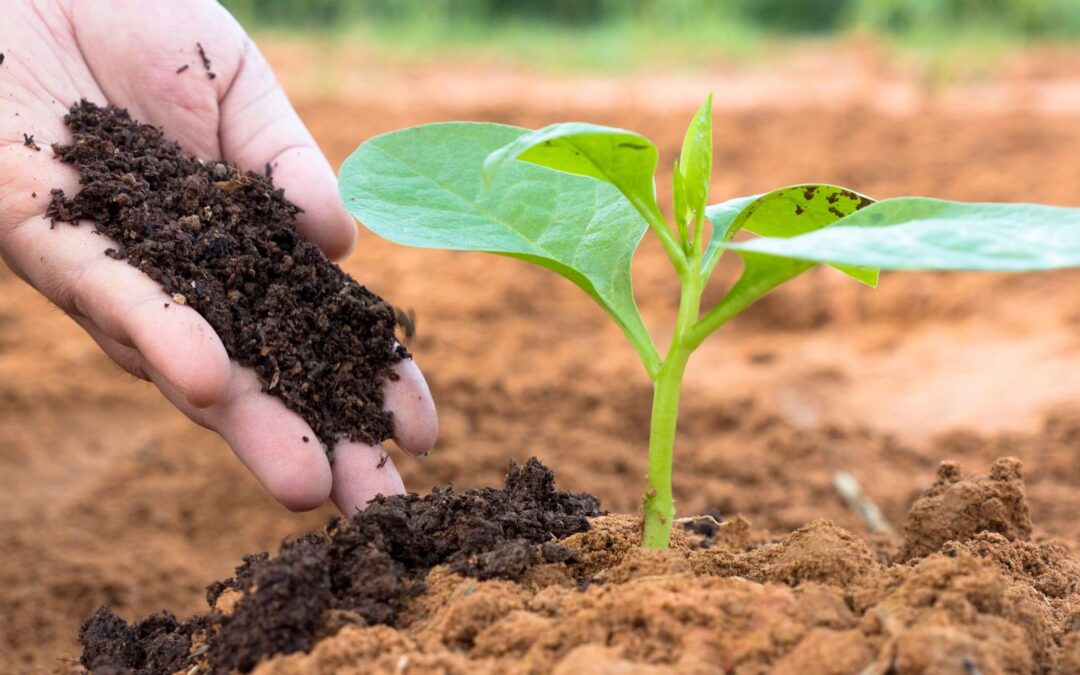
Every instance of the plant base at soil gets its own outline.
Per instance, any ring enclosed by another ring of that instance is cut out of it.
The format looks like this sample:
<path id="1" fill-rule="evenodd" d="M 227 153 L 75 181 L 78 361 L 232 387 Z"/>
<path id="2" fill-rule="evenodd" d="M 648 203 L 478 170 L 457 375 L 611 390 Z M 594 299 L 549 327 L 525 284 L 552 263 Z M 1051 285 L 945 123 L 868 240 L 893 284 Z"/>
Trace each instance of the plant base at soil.
<path id="1" fill-rule="evenodd" d="M 268 675 L 352 672 L 377 673 L 880 673 L 1080 673 L 1080 564 L 1059 542 L 1031 542 L 1031 524 L 1018 460 L 995 461 L 988 474 L 963 478 L 956 464 L 942 463 L 936 482 L 912 505 L 900 547 L 868 542 L 821 519 L 781 538 L 754 532 L 744 519 L 691 522 L 675 533 L 670 551 L 642 550 L 639 518 L 623 515 L 594 516 L 584 531 L 576 518 L 596 507 L 583 497 L 554 492 L 549 473 L 534 463 L 512 471 L 506 489 L 385 500 L 351 521 L 285 545 L 277 558 L 250 557 L 233 580 L 210 587 L 211 613 L 182 624 L 163 614 L 129 626 L 104 608 L 83 625 L 84 664 L 97 672 L 168 672 L 198 666 L 197 672 L 224 672 L 232 668 Z M 399 544 L 419 544 L 418 533 L 431 537 L 426 550 L 385 544 L 387 531 L 371 523 L 401 527 Z M 325 604 L 312 613 L 310 579 L 325 581 Z M 252 645 L 262 645 L 259 663 L 229 660 Z M 346 609 L 343 599 L 356 592 L 379 601 Z M 277 620 L 270 628 L 295 640 L 268 644 L 266 619 Z M 483 513 L 496 523 L 475 540 Z M 228 634 L 232 652 L 214 650 Z M 559 528 L 576 533 L 545 542 Z"/>

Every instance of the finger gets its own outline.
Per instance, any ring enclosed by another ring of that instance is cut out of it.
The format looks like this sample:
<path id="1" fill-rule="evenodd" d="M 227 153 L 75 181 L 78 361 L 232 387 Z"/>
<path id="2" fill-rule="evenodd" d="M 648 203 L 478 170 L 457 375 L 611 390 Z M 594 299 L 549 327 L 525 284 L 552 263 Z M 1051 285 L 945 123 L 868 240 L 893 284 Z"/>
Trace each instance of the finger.
<path id="1" fill-rule="evenodd" d="M 332 499 L 342 513 L 348 516 L 365 509 L 369 501 L 378 495 L 396 495 L 405 493 L 404 485 L 396 466 L 381 446 L 370 446 L 362 443 L 340 442 L 334 450 Z"/>
<path id="2" fill-rule="evenodd" d="M 398 376 L 398 380 L 387 380 L 384 389 L 384 407 L 393 413 L 394 427 L 394 440 L 404 451 L 414 456 L 421 456 L 430 451 L 434 445 L 438 435 L 438 420 L 435 405 L 425 378 L 418 367 L 412 359 L 405 359 L 394 365 L 394 371 Z"/>
<path id="3" fill-rule="evenodd" d="M 293 511 L 309 510 L 323 504 L 329 495 L 332 483 L 330 466 L 323 448 L 308 425 L 298 416 L 285 408 L 279 399 L 262 393 L 253 371 L 234 365 L 230 394 L 226 400 L 208 409 L 196 409 L 136 351 L 115 341 L 87 319 L 78 316 L 77 321 L 111 359 L 128 372 L 153 382 L 169 400 L 194 421 L 217 432 L 227 441 L 241 461 L 272 496 Z"/>
<path id="4" fill-rule="evenodd" d="M 221 102 L 220 140 L 224 159 L 253 170 L 262 170 L 268 165 L 272 168 L 275 184 L 285 190 L 286 197 L 304 210 L 298 221 L 300 232 L 316 243 L 333 259 L 344 257 L 351 250 L 356 238 L 356 223 L 341 204 L 334 172 L 313 138 L 292 107 L 264 58 L 249 39 L 243 60 L 227 94 Z"/>
<path id="5" fill-rule="evenodd" d="M 224 400 L 206 409 L 197 409 L 191 406 L 167 380 L 151 369 L 148 374 L 150 379 L 174 405 L 196 422 L 216 432 L 223 437 L 240 460 L 271 495 L 289 509 L 295 511 L 310 510 L 323 504 L 329 497 L 332 485 L 331 468 L 324 449 L 312 430 L 300 416 L 286 408 L 280 399 L 263 392 L 254 372 L 233 362 L 228 393 Z"/>
<path id="6" fill-rule="evenodd" d="M 106 335 L 90 321 L 84 317 L 72 316 L 73 320 L 94 340 L 106 355 L 122 369 L 136 378 L 149 381 L 149 368 L 145 360 L 136 349 L 122 345 Z"/>
<path id="7" fill-rule="evenodd" d="M 53 230 L 47 221 L 35 217 L 17 226 L 6 235 L 4 247 L 17 268 L 26 279 L 65 311 L 86 318 L 111 339 L 125 346 L 134 348 L 195 407 L 209 406 L 225 396 L 231 366 L 224 346 L 206 320 L 191 308 L 177 303 L 158 284 L 129 264 L 108 257 L 105 252 L 112 242 L 104 237 L 95 235 L 90 225 L 57 224 Z"/>
<path id="8" fill-rule="evenodd" d="M 322 449 L 309 427 L 271 396 L 253 392 L 252 372 L 235 367 L 238 392 L 225 402 L 208 410 L 192 409 L 175 389 L 156 372 L 136 350 L 116 342 L 85 317 L 75 317 L 77 321 L 112 360 L 129 373 L 156 383 L 164 395 L 195 421 L 220 433 L 245 465 L 273 497 L 292 510 L 305 510 L 317 507 L 326 501 L 328 479 L 331 498 L 341 511 L 348 515 L 362 509 L 378 494 L 391 495 L 405 493 L 404 484 L 393 462 L 382 447 L 349 442 L 341 442 L 335 450 L 335 462 L 331 468 Z M 404 367 L 401 372 L 407 376 L 410 369 Z M 302 446 L 308 446 L 318 451 L 307 451 Z M 300 444 L 295 443 L 298 433 Z"/>
<path id="9" fill-rule="evenodd" d="M 307 423 L 297 414 L 288 410 L 280 399 L 262 392 L 254 372 L 244 368 L 235 367 L 233 380 L 239 392 L 227 402 L 208 411 L 206 417 L 210 427 L 223 436 L 243 463 L 272 495 L 289 509 L 296 511 L 313 509 L 324 503 L 330 495 L 332 484 L 331 467 L 323 447 Z"/>
<path id="10" fill-rule="evenodd" d="M 103 13 L 95 3 L 80 3 L 74 10 L 80 43 L 96 45 L 84 56 L 110 102 L 128 108 L 136 119 L 163 127 L 166 133 L 188 150 L 206 159 L 221 158 L 260 173 L 268 163 L 274 168 L 275 183 L 286 191 L 286 196 L 304 210 L 299 222 L 301 233 L 319 245 L 331 258 L 340 258 L 350 251 L 356 236 L 356 225 L 341 205 L 334 172 L 278 84 L 267 62 L 236 22 L 218 3 L 207 0 L 186 3 L 168 2 L 147 3 L 136 0 L 110 0 L 110 11 Z M 210 67 L 204 67 L 198 45 L 202 46 Z"/>

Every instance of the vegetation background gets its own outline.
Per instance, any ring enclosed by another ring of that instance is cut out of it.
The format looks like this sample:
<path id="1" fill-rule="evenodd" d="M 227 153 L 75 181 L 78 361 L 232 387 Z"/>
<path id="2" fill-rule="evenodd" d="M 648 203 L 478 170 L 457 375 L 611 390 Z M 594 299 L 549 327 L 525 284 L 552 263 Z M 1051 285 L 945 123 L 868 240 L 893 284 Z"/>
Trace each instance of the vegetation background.
<path id="1" fill-rule="evenodd" d="M 615 69 L 654 64 L 688 65 L 719 55 L 752 58 L 771 43 L 862 35 L 899 48 L 938 56 L 962 51 L 975 58 L 1028 42 L 1070 42 L 1080 40 L 1080 3 L 1075 0 L 303 0 L 221 0 L 247 25 L 263 31 L 317 32 L 322 40 L 363 38 L 383 51 L 423 54 L 444 51 L 484 51 L 505 58 L 521 58 L 532 64 Z"/>

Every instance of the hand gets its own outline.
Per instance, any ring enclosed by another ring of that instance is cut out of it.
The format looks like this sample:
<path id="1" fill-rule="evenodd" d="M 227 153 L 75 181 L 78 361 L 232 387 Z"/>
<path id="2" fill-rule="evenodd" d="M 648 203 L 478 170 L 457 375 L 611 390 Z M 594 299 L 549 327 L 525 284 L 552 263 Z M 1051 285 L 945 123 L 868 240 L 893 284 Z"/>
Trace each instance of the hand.
<path id="1" fill-rule="evenodd" d="M 168 300 L 162 288 L 129 264 L 106 257 L 104 250 L 114 245 L 87 226 L 50 225 L 43 217 L 53 187 L 74 195 L 79 190 L 76 170 L 56 160 L 48 146 L 71 139 L 62 119 L 68 107 L 82 98 L 127 108 L 137 120 L 159 126 L 187 150 L 205 159 L 223 159 L 256 171 L 272 163 L 275 181 L 303 211 L 300 231 L 333 258 L 345 256 L 354 244 L 356 226 L 339 201 L 334 173 L 278 85 L 269 66 L 235 20 L 213 0 L 109 0 L 9 0 L 0 25 L 0 151 L 0 254 L 11 269 L 74 318 L 114 361 L 130 373 L 153 382 L 169 400 L 194 421 L 219 433 L 267 490 L 290 510 L 311 509 L 331 498 L 345 514 L 352 513 L 377 494 L 403 493 L 403 483 L 391 460 L 378 469 L 383 449 L 355 443 L 340 442 L 332 468 L 318 442 L 303 443 L 300 437 L 316 438 L 308 425 L 278 399 L 262 392 L 254 373 L 230 361 L 220 340 L 204 319 L 190 307 L 163 307 Z M 398 363 L 399 380 L 386 383 L 385 403 L 395 416 L 395 442 L 411 455 L 425 454 L 434 444 L 438 424 L 429 389 L 412 360 Z M 195 43 L 203 44 L 215 77 L 211 80 L 199 57 Z M 24 145 L 24 134 L 32 135 L 41 152 Z"/>

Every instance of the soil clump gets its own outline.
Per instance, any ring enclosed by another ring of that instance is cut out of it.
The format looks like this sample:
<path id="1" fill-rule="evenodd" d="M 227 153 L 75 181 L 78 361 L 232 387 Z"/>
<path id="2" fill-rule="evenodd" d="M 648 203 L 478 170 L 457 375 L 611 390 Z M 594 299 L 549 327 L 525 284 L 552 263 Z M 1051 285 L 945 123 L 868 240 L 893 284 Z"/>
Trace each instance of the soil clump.
<path id="1" fill-rule="evenodd" d="M 563 565 L 577 553 L 554 542 L 590 528 L 588 518 L 600 515 L 598 502 L 592 496 L 556 491 L 553 473 L 533 458 L 522 467 L 512 462 L 503 489 L 468 490 L 455 495 L 451 486 L 440 487 L 427 497 L 407 496 L 380 497 L 351 519 L 333 518 L 323 532 L 310 534 L 284 544 L 274 559 L 263 553 L 246 557 L 233 578 L 212 584 L 206 593 L 211 612 L 182 624 L 163 614 L 129 626 L 104 606 L 84 623 L 79 637 L 84 646 L 81 664 L 95 672 L 121 668 L 120 672 L 169 673 L 198 664 L 207 665 L 212 672 L 250 671 L 263 657 L 310 650 L 320 637 L 331 635 L 345 625 L 392 625 L 413 599 L 425 592 L 427 572 L 440 564 L 456 575 L 479 580 L 520 578 L 536 565 L 557 560 Z M 205 645 L 181 662 L 172 657 L 174 647 L 189 642 L 193 634 Z M 169 659 L 157 656 L 168 645 Z"/>
<path id="2" fill-rule="evenodd" d="M 135 121 L 124 109 L 98 106 L 85 100 L 72 107 L 65 121 L 75 136 L 72 144 L 53 146 L 57 157 L 78 167 L 81 189 L 73 198 L 56 189 L 47 213 L 55 221 L 74 223 L 86 218 L 118 245 L 107 254 L 126 261 L 160 283 L 175 304 L 191 306 L 204 317 L 221 338 L 230 357 L 256 371 L 265 391 L 277 396 L 308 423 L 329 450 L 341 436 L 373 445 L 392 436 L 393 420 L 383 408 L 382 382 L 393 376 L 392 365 L 409 354 L 395 342 L 395 309 L 331 263 L 316 245 L 303 239 L 296 230 L 297 209 L 268 177 L 221 162 L 205 162 L 186 154 L 157 128 Z"/>

